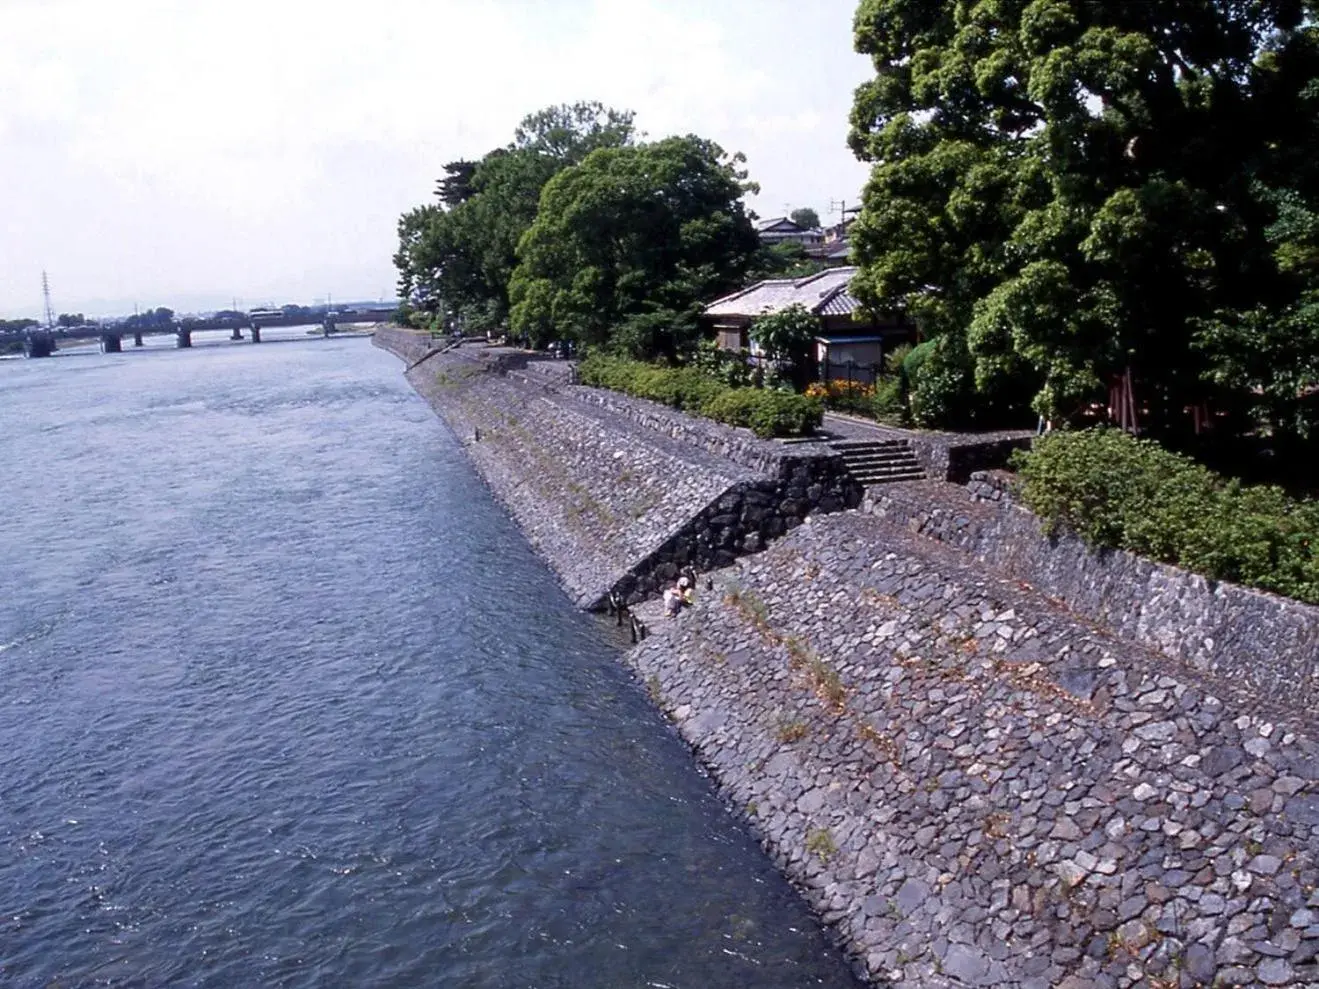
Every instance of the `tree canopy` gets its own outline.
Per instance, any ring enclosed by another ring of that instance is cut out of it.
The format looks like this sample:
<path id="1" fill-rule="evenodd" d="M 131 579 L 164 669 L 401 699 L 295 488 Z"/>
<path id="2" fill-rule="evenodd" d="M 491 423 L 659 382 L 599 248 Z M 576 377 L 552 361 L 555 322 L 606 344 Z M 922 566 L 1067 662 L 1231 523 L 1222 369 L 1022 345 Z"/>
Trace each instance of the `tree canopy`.
<path id="1" fill-rule="evenodd" d="M 862 0 L 855 18 L 856 50 L 872 57 L 877 75 L 856 90 L 850 142 L 857 155 L 875 164 L 850 238 L 860 269 L 853 291 L 873 309 L 904 307 L 933 342 L 921 370 L 958 402 L 930 404 L 938 410 L 960 405 L 988 419 L 1026 397 L 1040 414 L 1067 418 L 1102 396 L 1129 369 L 1146 426 L 1174 431 L 1192 405 L 1266 420 L 1277 431 L 1306 435 L 1315 422 L 1303 396 L 1319 381 L 1319 163 L 1319 48 L 1310 1 L 1285 0 Z"/>
<path id="2" fill-rule="evenodd" d="M 493 150 L 477 161 L 457 160 L 446 164 L 436 189 L 437 202 L 423 205 L 403 215 L 399 222 L 400 247 L 393 260 L 399 272 L 399 295 L 428 318 L 458 319 L 478 329 L 500 325 L 508 314 L 508 283 L 516 261 L 516 246 L 536 215 L 541 189 L 555 173 L 580 161 L 595 149 L 630 144 L 633 138 L 633 114 L 589 102 L 551 107 L 526 117 L 516 129 L 511 144 Z"/>
<path id="3" fill-rule="evenodd" d="M 797 225 L 806 229 L 818 229 L 821 225 L 819 215 L 813 208 L 807 207 L 802 207 L 794 210 L 789 214 L 789 218 Z"/>
<path id="4" fill-rule="evenodd" d="M 741 199 L 748 186 L 740 155 L 729 158 L 716 143 L 689 135 L 641 145 L 601 148 L 587 155 L 578 166 L 561 171 L 545 185 L 536 217 L 518 246 L 518 265 L 511 280 L 511 329 L 540 343 L 563 337 L 643 356 L 675 352 L 695 332 L 695 315 L 700 303 L 737 286 L 759 244 Z"/>

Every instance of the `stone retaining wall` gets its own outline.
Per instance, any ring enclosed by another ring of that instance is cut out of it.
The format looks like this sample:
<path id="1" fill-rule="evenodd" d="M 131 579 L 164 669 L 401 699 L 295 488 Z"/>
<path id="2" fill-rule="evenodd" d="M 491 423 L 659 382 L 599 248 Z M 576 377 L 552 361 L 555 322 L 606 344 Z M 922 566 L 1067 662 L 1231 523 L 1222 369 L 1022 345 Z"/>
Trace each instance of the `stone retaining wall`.
<path id="1" fill-rule="evenodd" d="M 1012 452 L 1017 449 L 1029 449 L 1034 435 L 1031 431 L 1017 430 L 974 433 L 957 433 L 899 428 L 865 420 L 856 420 L 864 425 L 867 436 L 901 441 L 909 445 L 929 478 L 965 484 L 975 472 L 1006 466 Z"/>
<path id="2" fill-rule="evenodd" d="M 396 326 L 388 325 L 378 327 L 373 336 L 374 344 L 396 355 L 410 365 L 419 360 L 432 348 L 432 339 L 429 333 L 404 329 Z"/>
<path id="3" fill-rule="evenodd" d="M 1298 724 L 1241 690 L 1113 637 L 957 551 L 860 513 L 815 518 L 761 555 L 738 562 L 679 619 L 655 620 L 651 634 L 628 659 L 766 847 L 876 983 L 911 987 L 986 986 L 1034 989 L 1143 986 L 1302 985 L 1319 978 L 1319 744 Z"/>
<path id="4" fill-rule="evenodd" d="M 647 401 L 591 401 L 588 389 L 567 384 L 562 363 L 533 361 L 526 352 L 467 346 L 428 357 L 408 378 L 448 424 L 495 494 L 508 508 L 580 607 L 601 608 L 612 592 L 630 603 L 653 597 L 687 565 L 703 571 L 728 565 L 738 556 L 758 552 L 811 514 L 858 506 L 863 490 L 849 476 L 841 458 L 833 452 L 806 454 L 715 423 L 704 423 Z M 428 337 L 394 330 L 377 334 L 376 343 L 413 363 L 430 351 Z"/>
<path id="5" fill-rule="evenodd" d="M 820 459 L 821 454 L 794 454 L 782 444 L 757 438 L 748 431 L 731 429 L 719 423 L 689 416 L 663 405 L 603 389 L 577 386 L 567 390 L 573 398 L 608 410 L 614 414 L 765 475 L 778 476 L 785 470 L 789 473 L 797 466 Z"/>
<path id="6" fill-rule="evenodd" d="M 1029 583 L 1119 635 L 1177 657 L 1197 669 L 1246 686 L 1263 699 L 1304 711 L 1319 708 L 1319 608 L 1241 586 L 1218 582 L 1121 551 L 1093 551 L 1075 536 L 1046 537 L 1038 518 L 1013 502 L 1004 479 L 991 473 L 977 473 L 967 491 L 951 485 L 905 484 L 873 489 L 870 511 L 899 525 L 960 548 L 1001 571 Z"/>

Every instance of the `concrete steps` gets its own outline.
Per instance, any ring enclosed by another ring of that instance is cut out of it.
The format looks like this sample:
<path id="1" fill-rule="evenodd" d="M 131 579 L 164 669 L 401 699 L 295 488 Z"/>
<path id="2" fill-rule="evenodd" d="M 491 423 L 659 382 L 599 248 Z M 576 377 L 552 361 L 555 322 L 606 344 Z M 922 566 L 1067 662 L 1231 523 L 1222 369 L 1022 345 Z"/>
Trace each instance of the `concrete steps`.
<path id="1" fill-rule="evenodd" d="M 830 448 L 841 454 L 849 471 L 858 482 L 867 486 L 905 481 L 922 480 L 927 476 L 907 441 L 894 439 L 881 440 L 837 440 L 829 443 Z"/>

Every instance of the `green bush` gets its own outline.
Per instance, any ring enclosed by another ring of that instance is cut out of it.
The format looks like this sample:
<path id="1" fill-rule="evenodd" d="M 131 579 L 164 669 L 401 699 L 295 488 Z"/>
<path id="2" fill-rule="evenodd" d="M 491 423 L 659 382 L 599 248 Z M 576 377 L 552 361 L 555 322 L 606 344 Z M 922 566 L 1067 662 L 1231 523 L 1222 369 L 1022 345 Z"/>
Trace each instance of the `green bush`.
<path id="1" fill-rule="evenodd" d="M 908 421 L 908 411 L 903 381 L 898 377 L 891 377 L 880 380 L 875 387 L 874 395 L 871 401 L 871 415 L 878 421 L 897 426 L 905 426 Z"/>
<path id="2" fill-rule="evenodd" d="M 1319 503 L 1291 499 L 1280 488 L 1269 486 L 1247 487 L 1230 482 L 1188 458 L 1167 451 L 1152 441 L 1138 440 L 1116 429 L 1053 433 L 1036 441 L 1033 451 L 1016 455 L 1014 462 L 1022 478 L 1021 499 L 1044 520 L 1049 531 L 1071 530 L 1093 546 L 1125 549 L 1217 579 L 1228 580 L 1290 596 L 1311 603 L 1319 603 Z"/>
<path id="3" fill-rule="evenodd" d="M 817 401 L 800 395 L 752 388 L 732 388 L 692 367 L 676 368 L 593 354 L 579 365 L 579 378 L 583 384 L 604 388 L 655 401 L 732 425 L 750 428 L 760 437 L 803 435 L 818 427 L 822 418 L 822 408 Z"/>
<path id="4" fill-rule="evenodd" d="M 759 437 L 769 437 L 807 434 L 819 426 L 822 420 L 822 407 L 817 400 L 800 395 L 777 391 L 751 388 L 726 389 L 702 407 L 699 412 L 708 417 L 731 425 L 748 427 Z"/>

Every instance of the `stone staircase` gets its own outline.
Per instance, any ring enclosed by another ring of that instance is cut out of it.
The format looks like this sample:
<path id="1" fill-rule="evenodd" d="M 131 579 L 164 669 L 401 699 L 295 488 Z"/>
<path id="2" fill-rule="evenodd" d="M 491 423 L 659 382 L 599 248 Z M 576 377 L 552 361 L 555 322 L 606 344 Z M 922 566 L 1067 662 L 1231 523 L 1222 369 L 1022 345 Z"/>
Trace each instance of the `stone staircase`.
<path id="1" fill-rule="evenodd" d="M 873 440 L 849 440 L 830 441 L 829 447 L 841 455 L 851 475 L 860 483 L 866 486 L 903 481 L 924 480 L 926 475 L 912 448 L 906 441 L 897 439 Z"/>

